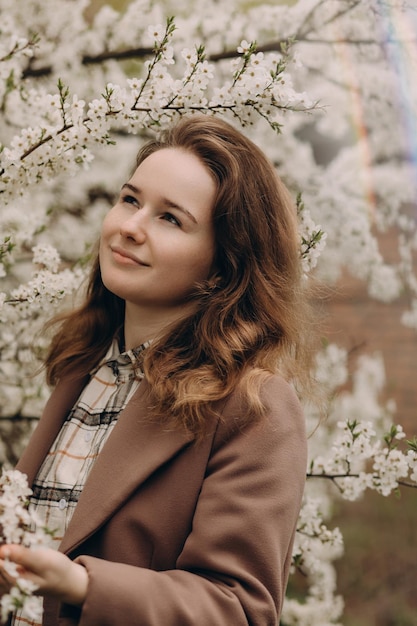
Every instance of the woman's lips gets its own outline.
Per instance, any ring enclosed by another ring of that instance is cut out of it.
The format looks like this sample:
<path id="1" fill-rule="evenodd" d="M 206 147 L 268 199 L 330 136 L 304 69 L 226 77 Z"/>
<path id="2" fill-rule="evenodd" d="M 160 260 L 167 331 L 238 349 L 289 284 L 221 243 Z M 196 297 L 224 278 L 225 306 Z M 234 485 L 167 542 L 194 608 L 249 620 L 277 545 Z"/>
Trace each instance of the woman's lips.
<path id="1" fill-rule="evenodd" d="M 119 263 L 130 265 L 138 265 L 147 267 L 149 265 L 128 251 L 116 246 L 110 248 L 111 249 L 114 259 Z"/>

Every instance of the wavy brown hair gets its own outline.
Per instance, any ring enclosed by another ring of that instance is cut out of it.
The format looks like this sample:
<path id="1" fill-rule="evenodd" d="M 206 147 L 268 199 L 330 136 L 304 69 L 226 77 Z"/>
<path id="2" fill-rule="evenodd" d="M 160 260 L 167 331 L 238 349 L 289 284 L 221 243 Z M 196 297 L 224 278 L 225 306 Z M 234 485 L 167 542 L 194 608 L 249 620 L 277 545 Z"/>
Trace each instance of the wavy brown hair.
<path id="1" fill-rule="evenodd" d="M 248 401 L 250 410 L 242 418 L 242 423 L 261 417 L 263 409 L 259 394 L 260 383 L 269 373 L 280 370 L 284 376 L 295 381 L 307 381 L 311 354 L 306 339 L 310 337 L 309 310 L 301 268 L 299 240 L 295 207 L 273 166 L 258 147 L 230 124 L 215 117 L 191 115 L 182 118 L 159 138 L 149 142 L 138 153 L 136 167 L 157 149 L 180 148 L 197 156 L 214 177 L 217 189 L 213 212 L 216 245 L 214 262 L 215 272 L 205 283 L 197 286 L 193 295 L 194 312 L 166 330 L 163 336 L 157 337 L 145 352 L 143 367 L 150 384 L 152 411 L 173 427 L 183 427 L 200 437 L 210 426 L 214 403 L 224 398 L 238 386 Z M 59 318 L 60 326 L 53 339 L 46 359 L 47 381 L 53 385 L 63 376 L 85 375 L 102 359 L 112 340 L 122 332 L 124 317 L 124 301 L 106 289 L 102 282 L 97 256 L 92 269 L 85 300 L 81 307 Z"/>

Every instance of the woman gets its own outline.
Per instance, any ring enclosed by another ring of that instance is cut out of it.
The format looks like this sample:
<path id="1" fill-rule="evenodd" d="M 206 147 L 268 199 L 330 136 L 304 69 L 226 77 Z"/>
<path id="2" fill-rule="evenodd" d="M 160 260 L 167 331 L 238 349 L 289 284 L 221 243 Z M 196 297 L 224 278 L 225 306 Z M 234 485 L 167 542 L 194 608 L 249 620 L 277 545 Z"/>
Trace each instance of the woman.
<path id="1" fill-rule="evenodd" d="M 301 380 L 306 371 L 306 302 L 303 292 L 295 211 L 286 191 L 263 152 L 228 123 L 201 115 L 184 117 L 159 140 L 151 141 L 139 153 L 135 170 L 103 223 L 99 249 L 83 306 L 62 318 L 46 360 L 47 380 L 56 387 L 17 469 L 27 473 L 34 492 L 31 504 L 46 525 L 56 531 L 50 548 L 34 551 L 17 546 L 2 546 L 0 554 L 21 566 L 22 575 L 36 582 L 44 599 L 44 625 L 121 626 L 136 624 L 143 626 L 272 626 L 278 622 L 290 566 L 293 539 L 305 480 L 306 446 L 303 416 L 295 393 L 284 377 Z M 31 623 L 16 615 L 15 625 Z"/>

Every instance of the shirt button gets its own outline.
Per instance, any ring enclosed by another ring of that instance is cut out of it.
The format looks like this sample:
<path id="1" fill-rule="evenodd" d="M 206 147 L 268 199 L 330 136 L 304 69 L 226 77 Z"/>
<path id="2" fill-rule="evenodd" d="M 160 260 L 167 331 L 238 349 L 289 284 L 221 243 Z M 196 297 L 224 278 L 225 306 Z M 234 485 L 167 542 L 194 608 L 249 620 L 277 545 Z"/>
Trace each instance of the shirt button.
<path id="1" fill-rule="evenodd" d="M 84 435 L 84 438 L 85 442 L 89 442 L 90 441 L 92 437 L 92 433 L 90 431 L 86 431 Z"/>
<path id="2" fill-rule="evenodd" d="M 64 510 L 67 506 L 67 502 L 66 499 L 63 498 L 59 501 L 58 506 L 60 510 Z"/>

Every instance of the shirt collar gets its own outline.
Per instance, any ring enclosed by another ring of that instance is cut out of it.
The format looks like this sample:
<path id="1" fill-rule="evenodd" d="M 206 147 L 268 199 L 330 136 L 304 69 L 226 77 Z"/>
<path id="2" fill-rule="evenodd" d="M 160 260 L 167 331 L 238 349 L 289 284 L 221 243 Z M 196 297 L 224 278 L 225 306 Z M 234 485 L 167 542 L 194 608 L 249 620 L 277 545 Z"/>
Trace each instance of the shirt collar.
<path id="1" fill-rule="evenodd" d="M 146 349 L 151 343 L 151 341 L 147 341 L 138 346 L 126 351 L 120 351 L 118 339 L 114 338 L 105 355 L 98 365 L 96 370 L 105 365 L 106 365 L 112 369 L 115 375 L 119 375 L 123 370 L 126 374 L 133 373 L 136 378 L 144 378 L 144 373 L 142 368 L 143 358 L 143 354 Z"/>

